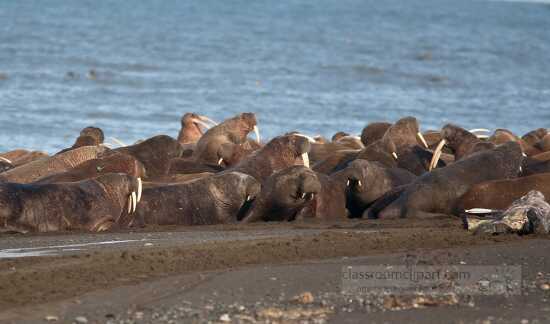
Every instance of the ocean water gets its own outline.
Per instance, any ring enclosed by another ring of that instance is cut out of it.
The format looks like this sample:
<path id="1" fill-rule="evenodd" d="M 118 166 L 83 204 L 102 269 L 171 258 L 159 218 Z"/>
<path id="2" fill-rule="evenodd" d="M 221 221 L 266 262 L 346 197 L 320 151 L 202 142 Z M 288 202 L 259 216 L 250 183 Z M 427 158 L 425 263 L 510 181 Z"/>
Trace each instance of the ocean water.
<path id="1" fill-rule="evenodd" d="M 425 0 L 389 1 L 369 0 L 254 1 L 168 0 L 130 1 L 17 0 L 0 2 L 0 151 L 18 148 L 38 149 L 53 152 L 72 144 L 80 129 L 92 125 L 103 128 L 108 137 L 113 136 L 129 143 L 158 134 L 177 135 L 180 117 L 186 112 L 205 114 L 219 121 L 241 112 L 256 112 L 264 139 L 292 130 L 328 136 L 339 130 L 357 133 L 368 123 L 374 121 L 392 121 L 407 115 L 417 116 L 424 130 L 438 128 L 450 121 L 466 127 L 508 128 L 520 133 L 539 127 L 550 127 L 550 4 L 545 1 L 515 2 L 511 1 Z"/>

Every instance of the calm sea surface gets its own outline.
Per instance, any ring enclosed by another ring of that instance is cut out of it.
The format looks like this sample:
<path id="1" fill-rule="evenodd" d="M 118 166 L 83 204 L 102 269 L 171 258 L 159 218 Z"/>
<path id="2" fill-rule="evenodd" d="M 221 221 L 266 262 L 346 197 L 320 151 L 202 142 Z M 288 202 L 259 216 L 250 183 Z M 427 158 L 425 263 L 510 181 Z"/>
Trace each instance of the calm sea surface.
<path id="1" fill-rule="evenodd" d="M 0 4 L 0 151 L 17 148 L 39 149 L 53 152 L 71 144 L 81 128 L 91 125 L 102 127 L 106 133 L 129 143 L 161 133 L 177 136 L 180 115 L 192 111 L 220 120 L 245 111 L 257 112 L 263 137 L 271 137 L 290 130 L 329 136 L 336 131 L 359 132 L 369 121 L 392 121 L 411 114 L 420 119 L 423 129 L 438 128 L 450 121 L 468 127 L 509 128 L 519 133 L 538 127 L 550 127 L 550 4 L 539 2 L 462 1 L 424 0 L 382 1 L 377 0 L 253 1 L 248 0 L 214 1 L 146 1 L 2 0 Z"/>

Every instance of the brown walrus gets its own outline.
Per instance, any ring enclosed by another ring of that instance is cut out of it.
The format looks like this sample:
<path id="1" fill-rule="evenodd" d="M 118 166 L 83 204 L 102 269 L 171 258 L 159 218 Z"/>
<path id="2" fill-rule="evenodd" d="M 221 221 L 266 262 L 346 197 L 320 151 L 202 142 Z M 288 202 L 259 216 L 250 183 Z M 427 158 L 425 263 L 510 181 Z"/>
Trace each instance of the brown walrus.
<path id="1" fill-rule="evenodd" d="M 14 167 L 11 161 L 7 159 L 0 157 L 0 173 L 2 173 L 9 170 L 14 168 Z"/>
<path id="2" fill-rule="evenodd" d="M 251 131 L 255 131 L 258 144 L 260 141 L 260 137 L 255 114 L 251 113 L 243 113 L 230 119 L 228 119 L 207 131 L 198 141 L 193 156 L 195 160 L 202 163 L 217 164 L 219 159 L 217 154 L 219 149 L 222 144 L 227 143 L 239 144 L 244 143 L 248 135 Z"/>
<path id="3" fill-rule="evenodd" d="M 473 186 L 462 196 L 458 200 L 454 212 L 458 214 L 470 209 L 479 208 L 501 210 L 508 208 L 514 201 L 524 196 L 532 190 L 540 191 L 546 197 L 550 197 L 550 173 L 544 173 L 521 178 L 489 181 L 480 183 Z"/>
<path id="4" fill-rule="evenodd" d="M 218 151 L 218 164 L 227 168 L 233 166 L 237 164 L 253 152 L 261 148 L 260 144 L 248 140 L 245 143 L 241 144 L 226 143 L 222 145 Z"/>
<path id="5" fill-rule="evenodd" d="M 515 178 L 519 172 L 523 158 L 520 145 L 515 142 L 508 142 L 492 150 L 479 152 L 443 168 L 435 169 L 431 172 L 423 175 L 407 186 L 402 186 L 399 190 L 384 197 L 372 206 L 368 213 L 369 218 L 376 217 L 384 218 L 411 217 L 432 217 L 438 214 L 451 214 L 458 199 L 474 185 L 485 181 Z"/>
<path id="6" fill-rule="evenodd" d="M 48 156 L 48 154 L 44 152 L 38 151 L 30 151 L 22 149 L 18 149 L 0 154 L 0 157 L 7 159 L 15 167 L 17 167 L 31 162 Z"/>
<path id="7" fill-rule="evenodd" d="M 99 128 L 91 126 L 85 128 L 80 132 L 79 136 L 71 147 L 63 150 L 57 153 L 58 154 L 73 150 L 80 147 L 87 146 L 95 146 L 103 144 L 105 139 L 103 131 Z"/>
<path id="8" fill-rule="evenodd" d="M 274 173 L 266 179 L 262 186 L 260 194 L 253 203 L 251 207 L 242 220 L 244 223 L 262 221 L 290 221 L 295 219 L 297 215 L 307 203 L 313 199 L 321 190 L 321 185 L 315 172 L 303 166 L 293 166 Z"/>
<path id="9" fill-rule="evenodd" d="M 130 223 L 141 195 L 141 183 L 139 179 L 123 174 L 108 174 L 95 179 L 78 182 L 53 184 L 26 184 L 6 183 L 0 184 L 0 227 L 2 231 L 12 231 L 25 232 L 29 231 L 44 232 L 70 230 L 103 231 L 118 226 L 125 226 Z"/>
<path id="10" fill-rule="evenodd" d="M 251 175 L 259 181 L 263 181 L 275 172 L 282 170 L 294 165 L 299 158 L 303 159 L 303 164 L 309 168 L 309 158 L 308 153 L 310 149 L 310 143 L 308 139 L 298 135 L 285 135 L 283 136 L 275 137 L 260 149 L 255 151 L 233 167 L 228 170 L 236 171 Z"/>
<path id="11" fill-rule="evenodd" d="M 361 135 L 361 142 L 366 146 L 367 146 L 381 139 L 387 131 L 392 125 L 391 123 L 383 122 L 375 122 L 369 124 L 363 128 Z"/>
<path id="12" fill-rule="evenodd" d="M 99 146 L 85 146 L 64 153 L 49 157 L 40 159 L 17 167 L 1 174 L 0 175 L 0 182 L 29 183 L 35 181 L 40 178 L 49 175 L 69 170 L 89 160 L 98 158 L 99 155 L 107 150 L 105 147 Z"/>
<path id="13" fill-rule="evenodd" d="M 260 191 L 260 183 L 249 175 L 237 172 L 226 172 L 192 181 L 186 183 L 146 188 L 143 193 L 143 199 L 137 214 L 137 225 L 153 224 L 158 225 L 198 225 L 215 224 L 236 222 L 238 218 L 242 218 L 244 213 Z"/>
<path id="14" fill-rule="evenodd" d="M 186 113 L 181 119 L 181 128 L 179 132 L 177 140 L 181 144 L 186 144 L 195 143 L 202 137 L 203 133 L 201 126 L 205 129 L 209 129 L 217 124 L 208 117 L 199 115 L 195 113 Z"/>
<path id="15" fill-rule="evenodd" d="M 388 192 L 396 188 L 413 182 L 418 177 L 406 170 L 398 168 L 387 168 L 378 162 L 362 160 L 354 160 L 346 169 L 351 168 L 356 170 L 349 178 L 347 201 L 346 205 L 352 218 L 362 217 L 366 209 L 374 202 Z"/>
<path id="16" fill-rule="evenodd" d="M 170 161 L 175 158 L 181 157 L 183 152 L 183 148 L 177 140 L 165 135 L 158 135 L 137 144 L 125 147 L 118 148 L 112 151 L 130 155 L 131 155 L 143 164 L 146 170 L 147 178 L 149 179 L 164 175 L 168 172 Z"/>
<path id="17" fill-rule="evenodd" d="M 99 176 L 111 173 L 123 173 L 138 178 L 146 178 L 146 173 L 143 164 L 130 155 L 114 152 L 105 157 L 89 160 L 69 170 L 63 172 L 52 174 L 38 179 L 33 183 L 38 184 L 52 183 L 69 182 L 75 182 L 95 178 Z"/>

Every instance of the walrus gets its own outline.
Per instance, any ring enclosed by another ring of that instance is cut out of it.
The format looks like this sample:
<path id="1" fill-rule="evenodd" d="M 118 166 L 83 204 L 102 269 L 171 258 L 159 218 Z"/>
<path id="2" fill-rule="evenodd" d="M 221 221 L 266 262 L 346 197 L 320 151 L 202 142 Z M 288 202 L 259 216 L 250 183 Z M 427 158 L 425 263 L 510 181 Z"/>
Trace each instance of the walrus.
<path id="1" fill-rule="evenodd" d="M 208 130 L 199 140 L 196 145 L 196 149 L 193 153 L 193 157 L 199 162 L 216 165 L 219 159 L 217 154 L 221 144 L 228 143 L 240 144 L 244 142 L 251 131 L 255 131 L 258 144 L 261 142 L 255 114 L 251 113 L 243 113 L 226 120 L 214 127 Z"/>
<path id="2" fill-rule="evenodd" d="M 67 152 L 83 146 L 95 146 L 103 144 L 105 139 L 104 132 L 99 128 L 90 126 L 83 129 L 80 133 L 74 144 L 70 147 L 60 151 L 56 154 L 59 154 Z"/>
<path id="3" fill-rule="evenodd" d="M 358 218 L 363 216 L 363 214 L 371 204 L 388 192 L 398 187 L 412 183 L 418 177 L 407 170 L 396 168 L 387 168 L 378 162 L 362 160 L 359 159 L 354 161 L 344 170 L 351 169 L 357 170 L 349 176 L 348 192 L 346 206 L 352 218 Z"/>
<path id="4" fill-rule="evenodd" d="M 8 159 L 0 157 L 0 173 L 2 173 L 9 170 L 14 168 L 14 167 L 11 161 Z"/>
<path id="5" fill-rule="evenodd" d="M 10 161 L 11 164 L 15 167 L 17 167 L 31 162 L 48 156 L 48 154 L 44 152 L 38 151 L 30 151 L 22 149 L 18 149 L 0 154 L 0 157 L 4 158 Z"/>
<path id="6" fill-rule="evenodd" d="M 539 128 L 537 129 L 529 132 L 522 136 L 522 140 L 526 142 L 528 145 L 533 147 L 548 134 L 548 130 L 545 128 Z"/>
<path id="7" fill-rule="evenodd" d="M 103 231 L 119 226 L 124 227 L 132 222 L 134 213 L 141 198 L 141 180 L 124 174 L 108 174 L 92 179 L 79 182 L 51 184 L 26 184 L 6 183 L 0 184 L 0 227 L 3 231 L 32 232 L 45 232 L 70 230 Z"/>
<path id="8" fill-rule="evenodd" d="M 334 142 L 335 142 L 344 137 L 350 136 L 350 134 L 342 131 L 338 131 L 332 136 L 331 141 Z"/>
<path id="9" fill-rule="evenodd" d="M 392 125 L 391 123 L 383 122 L 373 122 L 364 127 L 361 133 L 360 138 L 365 147 L 381 139 L 387 131 Z"/>
<path id="10" fill-rule="evenodd" d="M 181 119 L 181 128 L 178 135 L 177 139 L 180 144 L 186 144 L 195 143 L 202 137 L 203 133 L 201 126 L 205 129 L 209 129 L 218 124 L 206 116 L 202 116 L 195 113 L 185 113 Z"/>
<path id="11" fill-rule="evenodd" d="M 195 180 L 185 183 L 143 189 L 143 197 L 137 215 L 136 225 L 144 226 L 148 224 L 161 225 L 205 225 L 210 224 L 233 223 L 243 216 L 249 206 L 259 193 L 261 188 L 260 183 L 251 176 L 237 172 L 227 172 Z"/>
<path id="12" fill-rule="evenodd" d="M 389 127 L 383 136 L 383 138 L 390 137 L 396 148 L 397 155 L 401 153 L 413 146 L 421 144 L 423 148 L 428 148 L 428 144 L 419 129 L 420 129 L 419 124 L 416 118 L 412 117 L 406 117 L 399 120 L 395 123 Z"/>
<path id="13" fill-rule="evenodd" d="M 525 157 L 523 162 L 522 165 L 522 170 L 520 176 L 523 177 L 541 173 L 550 173 L 550 160 L 545 161 L 541 161 L 534 159 L 530 157 Z"/>
<path id="14" fill-rule="evenodd" d="M 155 177 L 165 175 L 168 171 L 170 160 L 181 157 L 183 149 L 179 142 L 171 137 L 164 135 L 158 135 L 137 144 L 125 147 L 118 148 L 112 151 L 130 155 L 134 157 L 144 165 L 148 179 L 155 178 Z"/>
<path id="15" fill-rule="evenodd" d="M 167 169 L 166 175 L 185 174 L 201 173 L 204 172 L 217 173 L 226 170 L 224 166 L 212 164 L 202 163 L 196 161 L 183 158 L 174 158 L 169 161 L 168 171 Z"/>
<path id="16" fill-rule="evenodd" d="M 225 143 L 221 145 L 218 151 L 218 165 L 225 167 L 225 168 L 233 166 L 237 164 L 253 152 L 261 148 L 260 144 L 250 141 L 244 141 L 246 142 L 241 144 Z"/>
<path id="17" fill-rule="evenodd" d="M 99 146 L 85 146 L 60 154 L 45 158 L 39 159 L 29 163 L 22 165 L 0 174 L 0 182 L 29 183 L 35 181 L 40 178 L 49 175 L 69 170 L 89 160 L 98 158 L 98 156 L 107 150 L 105 147 Z"/>
<path id="18" fill-rule="evenodd" d="M 549 152 L 550 150 L 550 134 L 545 135 L 535 146 L 538 149 L 542 152 Z"/>
<path id="19" fill-rule="evenodd" d="M 381 202 L 372 206 L 367 214 L 369 218 L 378 217 L 382 218 L 413 217 L 433 217 L 439 214 L 451 214 L 458 199 L 474 185 L 485 181 L 515 178 L 519 174 L 523 157 L 520 145 L 515 142 L 509 142 L 491 150 L 478 152 L 443 168 L 434 169 L 429 173 L 424 174 L 409 185 L 399 187 L 397 191 L 389 193 Z"/>
<path id="20" fill-rule="evenodd" d="M 477 208 L 491 209 L 498 210 L 503 210 L 507 208 L 516 200 L 524 196 L 531 191 L 534 190 L 541 192 L 546 197 L 550 197 L 550 173 L 543 173 L 530 176 L 512 179 L 506 179 L 482 182 L 474 185 L 463 195 L 457 201 L 454 212 L 458 214 L 462 213 L 466 210 Z"/>
<path id="21" fill-rule="evenodd" d="M 310 169 L 303 166 L 294 166 L 278 171 L 269 176 L 264 182 L 260 193 L 242 220 L 245 223 L 261 221 L 292 221 L 306 204 L 314 198 L 321 190 L 321 185 L 315 172 Z"/>
<path id="22" fill-rule="evenodd" d="M 309 168 L 309 157 L 308 153 L 310 149 L 310 143 L 308 139 L 299 135 L 286 135 L 275 137 L 260 149 L 255 151 L 247 157 L 234 166 L 227 170 L 236 171 L 251 175 L 259 181 L 262 182 L 275 172 L 282 170 L 294 165 L 297 159 L 301 158 L 303 164 Z"/>
<path id="23" fill-rule="evenodd" d="M 45 176 L 34 181 L 35 184 L 57 183 L 64 182 L 76 182 L 95 178 L 99 176 L 111 173 L 123 173 L 138 178 L 146 178 L 146 172 L 142 163 L 130 155 L 115 152 L 103 157 L 89 160 L 71 169 L 66 171 Z"/>

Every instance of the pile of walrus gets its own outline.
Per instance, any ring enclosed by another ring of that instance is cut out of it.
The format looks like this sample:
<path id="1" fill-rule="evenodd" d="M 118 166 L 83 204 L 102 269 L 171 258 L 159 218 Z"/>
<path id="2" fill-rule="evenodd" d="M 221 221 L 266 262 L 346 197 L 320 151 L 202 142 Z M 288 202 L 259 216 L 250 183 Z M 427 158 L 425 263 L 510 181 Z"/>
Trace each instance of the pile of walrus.
<path id="1" fill-rule="evenodd" d="M 74 230 L 100 231 L 149 225 L 189 225 L 306 219 L 333 220 L 351 218 L 419 218 L 459 216 L 476 208 L 502 210 L 532 190 L 536 190 L 550 198 L 550 136 L 546 129 L 537 129 L 519 138 L 509 130 L 499 129 L 490 134 L 487 130 L 466 130 L 450 123 L 438 131 L 420 132 L 417 120 L 411 116 L 393 123 L 369 123 L 358 138 L 339 131 L 331 140 L 292 132 L 276 137 L 264 144 L 260 140 L 256 117 L 253 113 L 243 113 L 217 124 L 209 118 L 190 113 L 182 118 L 178 139 L 161 135 L 127 146 L 116 147 L 106 143 L 102 130 L 94 127 L 84 129 L 71 147 L 51 156 L 45 153 L 16 150 L 0 154 L 0 230 L 16 232 Z M 256 141 L 247 138 L 250 132 L 256 132 Z"/>

